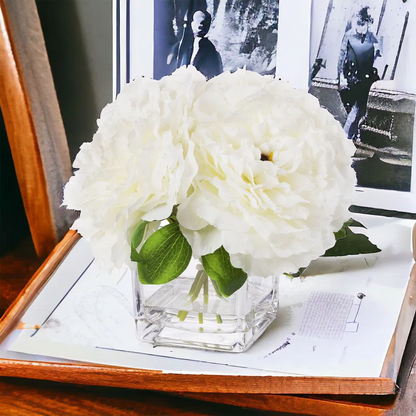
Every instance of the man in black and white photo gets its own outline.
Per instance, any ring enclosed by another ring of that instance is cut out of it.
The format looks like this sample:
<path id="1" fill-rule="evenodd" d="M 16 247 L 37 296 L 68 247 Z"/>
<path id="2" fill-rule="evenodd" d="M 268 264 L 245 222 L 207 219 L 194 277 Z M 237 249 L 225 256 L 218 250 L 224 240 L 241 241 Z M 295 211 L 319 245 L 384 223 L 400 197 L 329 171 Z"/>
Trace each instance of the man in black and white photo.
<path id="1" fill-rule="evenodd" d="M 155 79 L 159 79 L 163 76 L 171 74 L 175 69 L 185 65 L 193 65 L 208 78 L 215 76 L 224 71 L 233 71 L 245 67 L 249 70 L 264 74 L 275 75 L 277 51 L 279 0 L 155 0 L 154 5 L 154 38 L 153 75 Z"/>
<path id="2" fill-rule="evenodd" d="M 184 65 L 192 65 L 202 73 L 208 79 L 220 74 L 223 70 L 221 57 L 214 45 L 207 37 L 208 32 L 211 24 L 211 15 L 206 11 L 199 10 L 195 12 L 192 19 L 191 26 L 193 37 L 193 41 L 186 50 L 183 50 L 182 45 L 179 46 L 178 67 Z"/>

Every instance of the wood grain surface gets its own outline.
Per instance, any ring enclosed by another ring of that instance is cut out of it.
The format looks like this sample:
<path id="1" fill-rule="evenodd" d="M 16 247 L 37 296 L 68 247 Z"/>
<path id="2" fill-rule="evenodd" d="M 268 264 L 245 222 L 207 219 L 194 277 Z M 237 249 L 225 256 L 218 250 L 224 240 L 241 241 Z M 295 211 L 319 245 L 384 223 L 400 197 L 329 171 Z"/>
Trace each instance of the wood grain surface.
<path id="1" fill-rule="evenodd" d="M 66 385 L 58 385 L 48 382 L 29 383 L 26 381 L 13 379 L 7 380 L 0 380 L 0 415 L 5 416 L 32 416 L 36 415 L 53 416 L 82 416 L 97 415 L 101 416 L 166 415 L 190 416 L 263 415 L 276 415 L 276 412 L 267 412 L 238 408 L 225 405 L 208 403 L 171 395 L 154 392 L 98 388 L 83 388 Z"/>
<path id="2" fill-rule="evenodd" d="M 396 393 L 396 385 L 391 379 L 315 377 L 232 376 L 177 374 L 163 373 L 159 371 L 133 369 L 117 367 L 101 366 L 93 364 L 73 364 L 34 362 L 0 359 L 0 375 L 14 377 L 20 377 L 79 384 L 129 388 L 138 388 L 169 392 L 210 393 L 271 394 L 364 394 L 370 395 L 391 394 Z"/>
<path id="3" fill-rule="evenodd" d="M 394 404 L 394 397 L 388 396 L 378 399 L 378 404 L 375 399 L 365 401 L 348 396 L 337 401 L 332 397 L 305 396 L 299 397 L 267 395 L 253 395 L 249 397 L 238 395 L 216 394 L 212 395 L 174 395 L 155 392 L 97 387 L 84 387 L 58 384 L 49 382 L 29 382 L 25 380 L 14 379 L 0 380 L 0 414 L 5 415 L 94 415 L 244 415 L 287 415 L 291 414 L 306 415 L 337 416 L 366 415 L 370 416 L 381 415 Z"/>
<path id="4" fill-rule="evenodd" d="M 381 415 L 394 406 L 397 397 L 389 395 L 380 397 L 362 396 L 319 396 L 315 395 L 305 396 L 264 395 L 260 394 L 256 395 L 226 394 L 196 394 L 186 393 L 186 397 L 213 402 L 239 406 L 243 402 L 245 406 L 261 410 L 277 409 L 281 412 L 289 412 L 295 414 L 322 415 L 329 416 L 374 415 Z"/>
<path id="5" fill-rule="evenodd" d="M 0 57 L 1 61 L 0 70 L 0 101 L 16 172 L 29 225 L 38 255 L 46 255 L 55 245 L 57 241 L 52 222 L 44 173 L 39 148 L 33 123 L 33 117 L 27 101 L 27 94 L 21 78 L 19 67 L 16 58 L 16 53 L 13 49 L 9 33 L 9 24 L 3 0 L 0 0 Z"/>
<path id="6" fill-rule="evenodd" d="M 32 277 L 18 296 L 12 303 L 0 320 L 0 344 L 10 332 L 10 331 L 16 327 L 22 315 L 36 297 L 39 292 L 51 277 L 54 271 L 81 236 L 75 231 L 69 231 L 64 238 L 53 250 L 42 265 Z M 21 273 L 21 271 L 15 274 Z"/>
<path id="7" fill-rule="evenodd" d="M 35 249 L 39 256 L 46 257 L 68 230 L 74 214 L 61 207 L 63 185 L 71 175 L 71 168 L 68 147 L 59 108 L 37 11 L 35 0 L 0 0 L 0 102 L 17 177 Z"/>
<path id="8" fill-rule="evenodd" d="M 0 318 L 17 297 L 42 263 L 41 259 L 38 258 L 30 236 L 27 236 L 12 250 L 0 257 Z"/>

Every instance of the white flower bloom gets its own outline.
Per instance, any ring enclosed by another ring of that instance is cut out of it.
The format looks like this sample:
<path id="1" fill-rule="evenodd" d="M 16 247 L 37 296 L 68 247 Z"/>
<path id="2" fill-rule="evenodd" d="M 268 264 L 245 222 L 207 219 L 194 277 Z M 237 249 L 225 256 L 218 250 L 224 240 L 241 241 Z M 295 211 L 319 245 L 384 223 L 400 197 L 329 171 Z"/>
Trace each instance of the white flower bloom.
<path id="1" fill-rule="evenodd" d="M 195 118 L 192 114 L 192 107 L 197 96 L 205 86 L 205 77 L 192 68 L 178 70 L 174 74 L 159 81 L 139 78 L 125 86 L 115 101 L 104 108 L 98 121 L 98 129 L 91 142 L 82 145 L 73 166 L 78 169 L 65 188 L 64 203 L 68 208 L 81 211 L 80 217 L 72 226 L 90 241 L 95 255 L 103 267 L 110 269 L 114 266 L 119 269 L 125 264 L 129 264 L 131 234 L 135 226 L 143 220 L 151 221 L 165 219 L 171 214 L 173 206 L 181 203 L 188 195 L 189 187 L 198 169 L 194 154 L 194 143 L 189 140 L 189 133 L 195 126 Z"/>
<path id="2" fill-rule="evenodd" d="M 192 181 L 193 191 L 179 206 L 177 217 L 183 233 L 192 247 L 194 257 L 200 257 L 222 246 L 228 251 L 233 265 L 244 270 L 250 275 L 264 276 L 296 271 L 321 255 L 336 242 L 334 234 L 349 217 L 348 208 L 352 202 L 356 175 L 350 165 L 355 146 L 346 137 L 339 123 L 325 110 L 320 107 L 317 99 L 305 92 L 294 90 L 282 82 L 244 71 L 238 71 L 234 74 L 225 73 L 208 81 L 205 93 L 196 99 L 195 108 L 198 123 L 190 138 L 195 144 L 195 154 L 198 164 L 198 172 Z"/>
<path id="3" fill-rule="evenodd" d="M 225 72 L 218 76 L 211 79 L 207 84 L 204 93 L 199 96 L 195 103 L 194 109 L 199 123 L 217 122 L 218 119 L 227 116 L 245 100 L 254 95 L 263 87 L 265 87 L 274 81 L 274 76 L 261 76 L 254 72 L 238 69 L 235 73 Z"/>

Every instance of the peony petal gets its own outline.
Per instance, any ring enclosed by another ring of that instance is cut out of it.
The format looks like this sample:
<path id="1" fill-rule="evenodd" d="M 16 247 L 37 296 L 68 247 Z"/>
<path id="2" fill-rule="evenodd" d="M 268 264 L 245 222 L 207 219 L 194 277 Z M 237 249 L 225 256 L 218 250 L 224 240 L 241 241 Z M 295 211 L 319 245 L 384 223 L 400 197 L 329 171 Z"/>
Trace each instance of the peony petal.
<path id="1" fill-rule="evenodd" d="M 183 234 L 192 248 L 193 257 L 199 259 L 204 255 L 212 253 L 216 250 L 222 245 L 221 232 L 216 228 L 212 226 L 208 226 L 199 231 L 191 231 L 181 226 L 181 230 Z"/>

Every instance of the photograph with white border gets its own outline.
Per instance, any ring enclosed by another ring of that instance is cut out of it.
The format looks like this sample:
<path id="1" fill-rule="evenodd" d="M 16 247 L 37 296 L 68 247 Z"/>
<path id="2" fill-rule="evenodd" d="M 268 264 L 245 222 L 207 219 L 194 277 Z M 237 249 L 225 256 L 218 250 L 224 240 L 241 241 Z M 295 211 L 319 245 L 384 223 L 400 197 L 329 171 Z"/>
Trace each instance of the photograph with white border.
<path id="1" fill-rule="evenodd" d="M 348 139 L 355 143 L 356 152 L 353 158 L 353 166 L 357 174 L 356 205 L 412 213 L 416 213 L 416 144 L 415 137 L 416 79 L 414 72 L 416 65 L 415 43 L 416 39 L 416 2 L 397 0 L 314 0 L 312 7 L 310 64 L 310 92 L 318 98 L 322 106 L 328 109 L 342 125 Z"/>
<path id="2" fill-rule="evenodd" d="M 114 98 L 122 86 L 140 75 L 157 79 L 170 74 L 177 68 L 184 65 L 193 65 L 209 78 L 224 71 L 234 71 L 240 67 L 266 75 L 274 75 L 288 82 L 296 88 L 308 89 L 309 69 L 310 22 L 311 0 L 300 0 L 296 6 L 289 0 L 113 0 L 114 28 Z M 297 15 L 298 27 L 294 37 L 291 17 L 295 11 Z"/>

